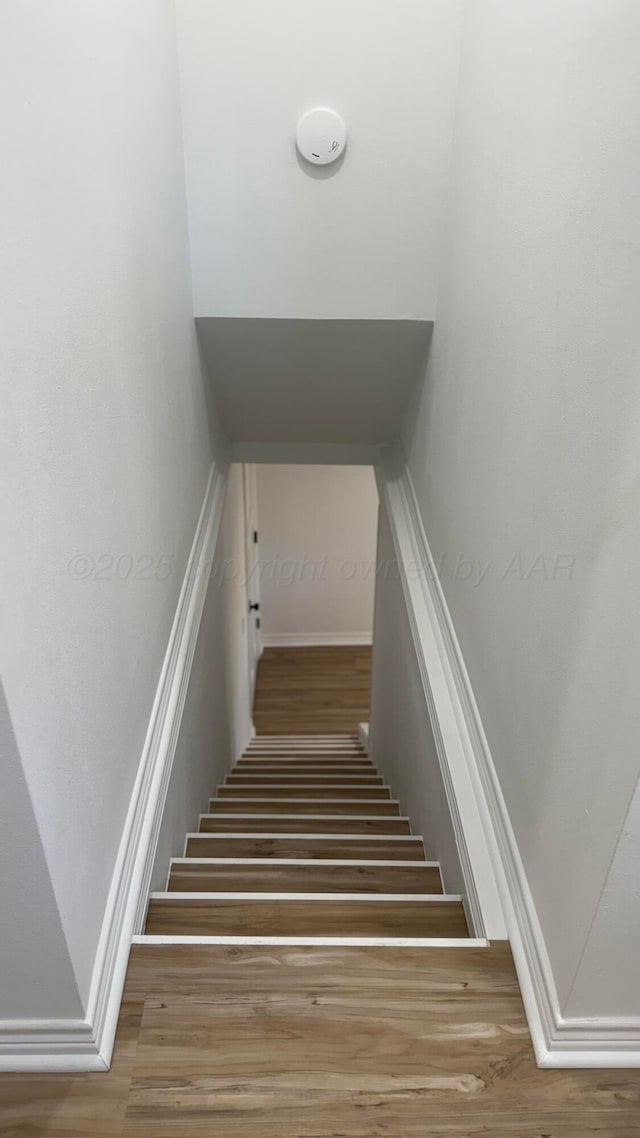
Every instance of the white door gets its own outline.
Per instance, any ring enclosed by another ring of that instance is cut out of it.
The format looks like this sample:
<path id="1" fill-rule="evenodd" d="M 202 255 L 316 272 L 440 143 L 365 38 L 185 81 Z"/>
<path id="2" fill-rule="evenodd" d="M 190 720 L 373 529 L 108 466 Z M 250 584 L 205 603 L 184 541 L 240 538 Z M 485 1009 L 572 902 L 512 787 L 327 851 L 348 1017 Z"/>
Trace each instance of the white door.
<path id="1" fill-rule="evenodd" d="M 262 650 L 260 630 L 260 581 L 259 558 L 257 498 L 256 469 L 254 464 L 244 464 L 243 471 L 245 514 L 246 553 L 248 612 L 248 638 L 250 698 L 253 707 L 258 659 Z"/>

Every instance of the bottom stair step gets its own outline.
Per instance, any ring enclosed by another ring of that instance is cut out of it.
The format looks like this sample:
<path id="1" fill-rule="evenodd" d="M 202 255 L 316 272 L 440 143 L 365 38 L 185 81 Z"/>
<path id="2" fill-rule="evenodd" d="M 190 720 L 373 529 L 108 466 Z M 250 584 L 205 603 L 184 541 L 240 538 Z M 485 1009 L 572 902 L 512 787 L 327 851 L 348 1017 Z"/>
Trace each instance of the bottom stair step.
<path id="1" fill-rule="evenodd" d="M 227 897 L 222 894 L 208 895 L 154 894 L 150 902 L 145 930 L 148 935 L 228 935 L 327 936 L 418 937 L 459 938 L 469 936 L 461 900 L 457 897 L 430 897 L 419 900 L 394 897 L 373 900 L 363 895 L 352 894 L 331 898 L 285 897 Z"/>

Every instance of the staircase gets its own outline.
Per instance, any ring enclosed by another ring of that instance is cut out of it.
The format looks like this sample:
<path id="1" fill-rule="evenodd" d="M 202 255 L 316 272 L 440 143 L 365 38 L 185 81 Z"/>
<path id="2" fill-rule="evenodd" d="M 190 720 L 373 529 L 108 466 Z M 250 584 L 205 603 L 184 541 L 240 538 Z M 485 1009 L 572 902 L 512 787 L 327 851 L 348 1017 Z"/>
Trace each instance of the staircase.
<path id="1" fill-rule="evenodd" d="M 469 935 L 461 897 L 445 893 L 438 863 L 427 860 L 422 836 L 412 835 L 409 822 L 355 735 L 257 736 L 226 778 L 200 819 L 199 832 L 186 835 L 185 856 L 171 861 L 166 891 L 151 894 L 144 936 L 136 939 L 139 944 L 153 937 L 172 944 L 191 937 L 208 944 L 286 943 L 290 937 L 297 943 L 355 945 L 431 945 L 435 942 L 467 942 Z"/>

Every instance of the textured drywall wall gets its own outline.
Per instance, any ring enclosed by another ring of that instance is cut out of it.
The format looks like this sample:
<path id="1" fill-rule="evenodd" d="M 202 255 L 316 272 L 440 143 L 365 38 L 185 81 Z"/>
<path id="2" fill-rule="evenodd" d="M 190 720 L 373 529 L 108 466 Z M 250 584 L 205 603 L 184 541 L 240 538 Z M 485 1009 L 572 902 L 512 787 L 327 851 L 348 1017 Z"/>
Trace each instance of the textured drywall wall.
<path id="1" fill-rule="evenodd" d="M 372 632 L 378 498 L 372 468 L 359 466 L 261 465 L 257 469 L 260 552 L 260 594 L 262 631 L 265 636 L 276 635 L 318 636 L 357 634 L 367 636 Z"/>
<path id="2" fill-rule="evenodd" d="M 440 290 L 427 376 L 407 417 L 404 441 L 427 532 L 472 682 L 544 934 L 562 1008 L 566 1006 L 637 779 L 640 718 L 636 679 L 640 668 L 640 528 L 640 408 L 638 318 L 640 287 L 640 157 L 636 134 L 640 89 L 640 7 L 631 2 L 485 0 L 468 5 Z M 581 1013 L 618 1009 L 622 972 L 603 967 L 579 996 Z M 627 1014 L 640 1013 L 640 989 L 626 957 Z"/>
<path id="3" fill-rule="evenodd" d="M 4 870 L 0 878 L 0 912 L 2 916 L 2 931 L 0 939 L 0 1021 L 11 1019 L 74 1017 L 81 1019 L 83 1012 L 42 846 L 36 827 L 34 815 L 3 691 L 0 684 L 0 755 L 2 786 L 0 797 L 0 856 Z"/>
<path id="4" fill-rule="evenodd" d="M 638 955 L 640 948 L 640 917 L 639 890 L 640 854 L 640 781 L 636 787 L 615 853 L 612 860 L 566 1008 L 567 1016 L 586 1017 L 597 1015 L 623 1018 L 638 1013 Z"/>
<path id="5" fill-rule="evenodd" d="M 2 413 L 0 419 L 2 486 L 0 523 L 4 544 L 0 583 L 3 630 L 0 663 L 11 718 L 47 866 L 82 1001 L 86 1002 L 114 862 L 212 457 L 212 441 L 192 313 L 173 7 L 162 0 L 53 0 L 3 5 L 0 62 L 2 178 L 0 182 Z M 41 937 L 50 935 L 42 917 Z"/>
<path id="6" fill-rule="evenodd" d="M 445 891 L 464 895 L 464 883 L 415 650 L 398 567 L 386 516 L 381 508 L 379 525 L 378 572 L 376 581 L 369 746 L 370 754 L 399 801 L 402 813 L 410 816 L 413 833 L 424 836 L 427 859 L 440 861 Z"/>
<path id="7" fill-rule="evenodd" d="M 459 46 L 461 0 L 241 0 L 178 0 L 177 11 L 195 307 L 197 315 L 313 317 L 433 316 Z M 332 105 L 344 115 L 350 135 L 342 168 L 303 170 L 294 146 L 296 123 L 303 112 L 316 105 Z"/>
<path id="8" fill-rule="evenodd" d="M 226 604 L 224 592 L 224 543 L 221 532 L 213 562 L 209 568 L 210 580 L 192 666 L 190 679 L 155 859 L 151 889 L 165 889 L 171 857 L 183 856 L 186 833 L 198 831 L 200 813 L 206 812 L 208 800 L 225 777 L 231 764 L 230 730 L 225 669 L 225 655 L 220 646 L 224 641 L 226 617 Z"/>

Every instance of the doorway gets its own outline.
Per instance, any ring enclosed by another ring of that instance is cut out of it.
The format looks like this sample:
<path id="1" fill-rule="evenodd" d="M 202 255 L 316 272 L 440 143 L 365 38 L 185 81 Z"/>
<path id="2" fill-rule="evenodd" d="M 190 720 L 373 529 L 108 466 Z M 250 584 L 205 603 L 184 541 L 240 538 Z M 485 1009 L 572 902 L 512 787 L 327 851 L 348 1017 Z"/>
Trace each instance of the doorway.
<path id="1" fill-rule="evenodd" d="M 259 596 L 260 644 L 262 651 L 256 685 L 252 692 L 253 721 L 257 734 L 269 734 L 284 729 L 294 734 L 303 728 L 320 734 L 356 731 L 359 723 L 368 719 L 376 561 L 378 499 L 373 469 L 366 466 L 269 464 L 252 467 L 251 492 L 258 543 L 251 528 L 247 535 L 257 582 L 250 592 Z"/>

